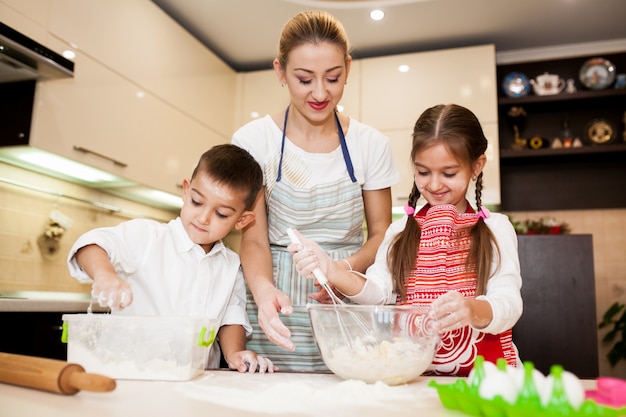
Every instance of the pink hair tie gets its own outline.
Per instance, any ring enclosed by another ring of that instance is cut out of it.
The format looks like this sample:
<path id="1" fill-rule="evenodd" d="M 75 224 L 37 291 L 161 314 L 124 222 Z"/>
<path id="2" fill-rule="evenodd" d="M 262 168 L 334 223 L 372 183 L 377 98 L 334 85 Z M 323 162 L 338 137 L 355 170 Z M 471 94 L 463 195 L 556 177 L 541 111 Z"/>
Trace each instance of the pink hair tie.
<path id="1" fill-rule="evenodd" d="M 415 212 L 415 209 L 409 205 L 408 204 L 404 206 L 404 210 L 405 212 L 408 216 L 412 216 Z"/>
<path id="2" fill-rule="evenodd" d="M 490 211 L 484 206 L 481 206 L 478 212 L 478 217 L 483 219 L 487 219 L 490 215 Z"/>

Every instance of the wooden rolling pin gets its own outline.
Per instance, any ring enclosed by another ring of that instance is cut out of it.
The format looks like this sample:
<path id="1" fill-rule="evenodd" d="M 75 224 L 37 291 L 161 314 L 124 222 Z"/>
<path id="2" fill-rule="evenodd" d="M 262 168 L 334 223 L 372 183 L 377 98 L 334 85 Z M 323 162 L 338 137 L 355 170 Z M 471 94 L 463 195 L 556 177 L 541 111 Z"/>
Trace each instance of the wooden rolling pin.
<path id="1" fill-rule="evenodd" d="M 115 380 L 102 375 L 86 373 L 82 366 L 59 360 L 13 354 L 0 352 L 0 382 L 67 395 L 72 395 L 82 390 L 101 392 L 106 392 L 114 390 L 116 386 Z"/>

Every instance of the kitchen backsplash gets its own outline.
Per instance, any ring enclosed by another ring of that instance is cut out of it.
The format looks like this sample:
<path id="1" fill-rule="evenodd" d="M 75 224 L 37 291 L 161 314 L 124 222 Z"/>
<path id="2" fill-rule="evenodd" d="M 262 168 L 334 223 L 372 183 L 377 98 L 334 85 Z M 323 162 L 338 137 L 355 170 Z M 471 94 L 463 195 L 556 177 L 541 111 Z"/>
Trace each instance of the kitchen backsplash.
<path id="1" fill-rule="evenodd" d="M 5 164 L 0 162 L 0 291 L 13 291 L 20 290 L 39 291 L 90 292 L 90 286 L 79 283 L 69 276 L 66 264 L 66 257 L 71 246 L 81 234 L 96 227 L 115 225 L 134 217 L 148 217 L 167 222 L 178 214 L 149 207 L 95 190 L 72 184 Z M 46 239 L 40 237 L 48 231 L 49 236 L 56 232 L 48 228 L 50 218 L 59 215 L 69 218 L 72 224 L 60 237 L 58 250 L 49 251 L 45 245 L 41 249 L 38 240 L 44 243 Z M 118 213 L 96 207 L 76 200 L 82 200 L 103 203 L 121 209 Z M 8 183 L 9 181 L 27 185 L 56 195 L 34 190 Z"/>

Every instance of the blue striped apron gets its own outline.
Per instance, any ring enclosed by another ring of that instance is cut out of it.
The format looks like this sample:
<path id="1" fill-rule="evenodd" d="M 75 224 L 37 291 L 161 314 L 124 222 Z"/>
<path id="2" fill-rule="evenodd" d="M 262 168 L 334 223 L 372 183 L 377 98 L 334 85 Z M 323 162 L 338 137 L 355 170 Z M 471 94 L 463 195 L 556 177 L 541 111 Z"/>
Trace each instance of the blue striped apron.
<path id="1" fill-rule="evenodd" d="M 264 171 L 266 178 L 266 200 L 268 212 L 268 225 L 273 264 L 274 280 L 276 287 L 290 296 L 294 307 L 294 313 L 288 316 L 281 314 L 281 320 L 290 329 L 296 349 L 293 353 L 271 343 L 258 326 L 258 310 L 251 295 L 248 291 L 247 309 L 253 329 L 252 338 L 248 341 L 247 348 L 269 358 L 283 371 L 306 372 L 328 372 L 314 339 L 306 305 L 310 300 L 307 295 L 318 290 L 313 281 L 299 275 L 286 248 L 290 242 L 285 230 L 290 227 L 296 228 L 306 237 L 315 241 L 334 259 L 346 258 L 361 248 L 363 241 L 363 217 L 364 209 L 361 188 L 355 178 L 343 131 L 336 113 L 335 117 L 343 156 L 349 176 L 312 187 L 306 185 L 308 177 L 324 173 L 311 173 L 301 160 L 301 156 L 285 150 L 285 133 L 289 108 L 286 109 L 279 160 L 267 161 Z"/>

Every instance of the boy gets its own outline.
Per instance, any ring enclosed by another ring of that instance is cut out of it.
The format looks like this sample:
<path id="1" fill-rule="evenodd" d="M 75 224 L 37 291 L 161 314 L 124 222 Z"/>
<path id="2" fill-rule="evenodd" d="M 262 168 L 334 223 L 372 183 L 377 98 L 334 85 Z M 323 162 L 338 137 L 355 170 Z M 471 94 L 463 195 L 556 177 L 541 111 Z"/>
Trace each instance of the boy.
<path id="1" fill-rule="evenodd" d="M 238 255 L 224 246 L 221 240 L 233 229 L 241 230 L 254 220 L 253 204 L 262 184 L 262 173 L 259 165 L 248 152 L 234 145 L 227 144 L 213 147 L 202 155 L 190 179 L 183 182 L 183 204 L 179 217 L 166 224 L 146 219 L 134 219 L 115 226 L 95 229 L 82 235 L 71 248 L 68 258 L 69 273 L 81 282 L 93 282 L 92 297 L 102 306 L 109 306 L 114 314 L 129 315 L 190 316 L 207 316 L 218 320 L 218 344 L 211 349 L 207 368 L 219 367 L 220 348 L 229 367 L 242 372 L 274 372 L 275 368 L 271 361 L 245 349 L 247 336 L 252 330 L 245 310 L 246 302 L 245 286 Z"/>

